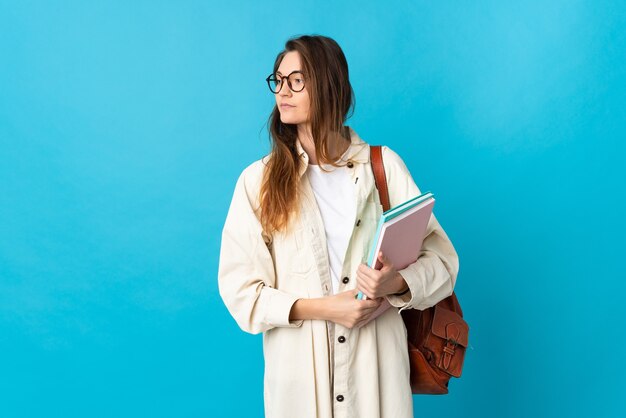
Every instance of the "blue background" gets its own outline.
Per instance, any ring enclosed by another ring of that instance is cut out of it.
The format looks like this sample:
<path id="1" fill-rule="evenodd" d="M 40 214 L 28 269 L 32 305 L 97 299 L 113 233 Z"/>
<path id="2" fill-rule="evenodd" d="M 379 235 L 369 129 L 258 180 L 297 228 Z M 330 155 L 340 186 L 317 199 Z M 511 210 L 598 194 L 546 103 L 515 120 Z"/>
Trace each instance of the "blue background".
<path id="1" fill-rule="evenodd" d="M 622 2 L 580 1 L 337 2 L 67 1 L 1 1 L 0 6 L 0 417 L 262 417 L 262 338 L 241 332 L 219 298 L 216 278 L 221 229 L 240 170 L 270 150 L 265 123 L 274 102 L 264 80 L 288 37 L 316 33 L 334 37 L 345 51 L 357 100 L 355 115 L 348 122 L 367 143 L 388 145 L 403 157 L 419 187 L 438 195 L 436 214 L 461 256 L 456 290 L 470 326 L 470 343 L 462 378 L 452 380 L 449 396 L 415 396 L 415 416 L 507 417 L 613 417 L 626 415 L 624 265 L 624 165 L 626 130 L 626 5 Z"/>

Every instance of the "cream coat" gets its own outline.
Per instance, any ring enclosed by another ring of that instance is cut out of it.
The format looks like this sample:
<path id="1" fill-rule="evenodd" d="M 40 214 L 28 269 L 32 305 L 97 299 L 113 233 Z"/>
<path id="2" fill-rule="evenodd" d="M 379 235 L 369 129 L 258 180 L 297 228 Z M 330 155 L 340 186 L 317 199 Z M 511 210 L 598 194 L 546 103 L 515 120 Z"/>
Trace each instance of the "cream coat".
<path id="1" fill-rule="evenodd" d="M 324 227 L 311 187 L 304 173 L 308 165 L 308 156 L 298 141 L 299 154 L 303 161 L 300 171 L 303 193 L 300 218 L 290 232 L 275 233 L 273 237 L 262 235 L 258 194 L 266 156 L 246 167 L 238 178 L 223 230 L 218 274 L 219 290 L 225 304 L 241 329 L 254 334 L 263 332 L 263 346 L 265 361 L 264 386 L 265 415 L 269 418 L 413 418 L 405 326 L 399 313 L 403 308 L 423 309 L 432 306 L 453 292 L 459 267 L 457 252 L 433 214 L 428 225 L 427 234 L 417 261 L 400 272 L 409 285 L 410 292 L 401 297 L 387 296 L 392 307 L 362 328 L 351 329 L 321 320 L 289 321 L 290 308 L 298 298 L 320 298 L 331 294 L 329 265 Z M 350 173 L 357 186 L 355 196 L 357 203 L 353 231 L 344 261 L 342 277 L 349 277 L 348 284 L 341 283 L 340 291 L 356 288 L 356 267 L 366 261 L 379 216 L 382 212 L 370 164 L 369 147 L 350 127 L 351 143 L 345 158 L 353 163 Z M 420 194 L 404 162 L 393 150 L 385 146 L 382 151 L 392 207 Z M 338 342 L 339 335 L 345 337 L 345 343 Z"/>

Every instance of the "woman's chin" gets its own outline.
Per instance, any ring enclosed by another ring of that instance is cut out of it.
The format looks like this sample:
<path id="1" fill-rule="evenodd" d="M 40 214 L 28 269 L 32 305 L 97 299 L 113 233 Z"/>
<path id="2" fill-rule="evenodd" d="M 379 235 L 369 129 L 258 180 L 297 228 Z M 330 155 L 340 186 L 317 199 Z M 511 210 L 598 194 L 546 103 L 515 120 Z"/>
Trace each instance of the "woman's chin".
<path id="1" fill-rule="evenodd" d="M 287 124 L 296 125 L 304 122 L 304 121 L 297 118 L 289 117 L 282 117 L 281 115 L 281 121 L 283 124 Z"/>

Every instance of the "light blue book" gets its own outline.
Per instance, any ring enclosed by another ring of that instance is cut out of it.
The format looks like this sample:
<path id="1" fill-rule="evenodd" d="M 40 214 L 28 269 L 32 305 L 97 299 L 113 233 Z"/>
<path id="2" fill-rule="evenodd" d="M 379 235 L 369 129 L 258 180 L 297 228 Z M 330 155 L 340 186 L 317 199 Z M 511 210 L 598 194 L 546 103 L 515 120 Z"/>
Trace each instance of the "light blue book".
<path id="1" fill-rule="evenodd" d="M 384 212 L 379 219 L 375 235 L 369 253 L 367 264 L 370 268 L 377 268 L 377 255 L 381 248 L 387 248 L 383 252 L 394 265 L 404 268 L 402 264 L 411 263 L 406 259 L 412 255 L 411 250 L 415 249 L 415 255 L 420 250 L 413 247 L 420 246 L 435 202 L 432 192 L 426 192 Z M 366 299 L 365 295 L 359 292 L 356 299 Z M 388 236 L 388 241 L 384 241 L 386 231 Z"/>

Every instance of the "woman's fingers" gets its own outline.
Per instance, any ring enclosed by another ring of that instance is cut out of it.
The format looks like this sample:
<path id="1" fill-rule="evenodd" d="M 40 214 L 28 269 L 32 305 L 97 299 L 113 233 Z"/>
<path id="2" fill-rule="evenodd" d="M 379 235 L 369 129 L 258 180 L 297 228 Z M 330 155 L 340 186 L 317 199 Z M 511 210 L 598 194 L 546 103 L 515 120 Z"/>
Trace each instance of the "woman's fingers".
<path id="1" fill-rule="evenodd" d="M 359 328 L 363 326 L 368 324 L 372 319 L 373 315 L 377 312 L 378 309 L 375 309 L 369 312 L 361 318 L 359 319 L 355 325 L 355 328 Z"/>
<path id="2" fill-rule="evenodd" d="M 369 309 L 362 311 L 358 317 L 359 320 L 367 318 L 374 312 L 375 312 L 377 308 L 372 308 L 370 309 Z"/>
<path id="3" fill-rule="evenodd" d="M 361 290 L 368 298 L 369 299 L 376 299 L 376 293 L 372 287 L 364 284 L 360 286 Z"/>
<path id="4" fill-rule="evenodd" d="M 367 283 L 363 282 L 359 282 L 361 283 L 358 283 L 358 287 L 368 298 L 373 299 L 372 296 L 374 293 L 372 290 L 371 286 Z"/>
<path id="5" fill-rule="evenodd" d="M 365 295 L 366 295 L 368 299 L 371 299 L 371 293 L 369 289 L 368 288 L 361 285 L 359 285 L 358 289 Z"/>
<path id="6" fill-rule="evenodd" d="M 373 287 L 376 281 L 368 277 L 359 276 L 357 279 L 357 285 L 363 286 L 367 286 L 369 288 Z"/>
<path id="7" fill-rule="evenodd" d="M 359 301 L 361 304 L 360 306 L 364 308 L 372 308 L 376 309 L 381 303 L 382 301 L 383 300 L 370 298 L 365 300 Z"/>
<path id="8" fill-rule="evenodd" d="M 357 269 L 358 277 L 364 279 L 374 280 L 375 278 L 374 273 L 372 272 L 376 271 L 370 268 L 366 265 L 365 264 L 361 264 Z"/>
<path id="9" fill-rule="evenodd" d="M 360 277 L 357 282 L 357 287 L 369 298 L 376 298 L 381 296 L 379 294 L 380 290 L 380 284 L 376 280 L 365 278 Z"/>
<path id="10" fill-rule="evenodd" d="M 335 310 L 335 314 L 332 315 L 336 318 L 333 322 L 341 323 L 344 326 L 351 328 L 355 327 L 359 324 L 363 324 L 367 322 L 370 316 L 378 309 L 382 302 L 383 298 L 372 298 L 364 300 L 355 299 L 355 296 L 359 293 L 359 289 L 352 289 L 333 296 L 338 303 L 334 304 Z"/>

